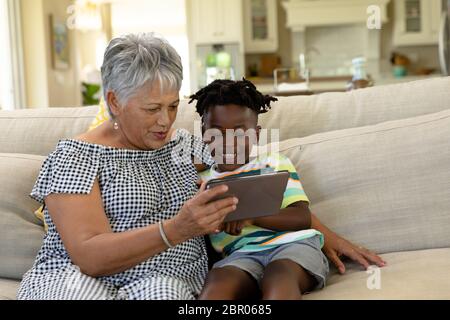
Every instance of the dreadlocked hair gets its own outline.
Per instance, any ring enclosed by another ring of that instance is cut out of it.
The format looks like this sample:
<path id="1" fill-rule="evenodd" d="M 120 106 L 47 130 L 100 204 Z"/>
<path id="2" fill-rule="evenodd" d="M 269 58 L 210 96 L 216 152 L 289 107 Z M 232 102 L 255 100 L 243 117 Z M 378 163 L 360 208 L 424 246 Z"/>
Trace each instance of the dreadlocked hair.
<path id="1" fill-rule="evenodd" d="M 264 95 L 258 91 L 253 83 L 243 78 L 243 81 L 223 80 L 216 80 L 211 83 L 194 94 L 190 96 L 189 104 L 197 99 L 196 110 L 201 117 L 207 112 L 208 108 L 212 106 L 232 104 L 247 107 L 259 114 L 268 112 L 271 108 L 270 103 L 279 100 L 271 95 Z"/>

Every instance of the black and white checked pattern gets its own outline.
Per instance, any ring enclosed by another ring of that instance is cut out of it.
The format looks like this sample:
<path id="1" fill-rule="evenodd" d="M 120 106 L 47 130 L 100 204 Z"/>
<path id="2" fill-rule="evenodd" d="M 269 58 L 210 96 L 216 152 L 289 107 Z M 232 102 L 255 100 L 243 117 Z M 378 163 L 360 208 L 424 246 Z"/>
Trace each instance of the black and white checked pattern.
<path id="1" fill-rule="evenodd" d="M 96 177 L 99 182 L 106 215 L 114 232 L 121 232 L 150 225 L 174 217 L 184 203 L 196 193 L 197 173 L 192 162 L 192 155 L 208 164 L 213 163 L 207 148 L 198 137 L 193 136 L 185 130 L 178 130 L 174 139 L 158 150 L 148 151 L 118 149 L 74 140 L 61 140 L 56 149 L 45 161 L 30 197 L 42 203 L 45 197 L 52 193 L 89 194 Z M 203 237 L 194 238 L 165 251 L 126 271 L 115 275 L 94 279 L 80 273 L 78 268 L 73 264 L 45 207 L 44 214 L 48 229 L 41 249 L 38 254 L 33 268 L 25 274 L 18 295 L 20 299 L 192 299 L 201 291 L 207 272 L 207 255 Z"/>

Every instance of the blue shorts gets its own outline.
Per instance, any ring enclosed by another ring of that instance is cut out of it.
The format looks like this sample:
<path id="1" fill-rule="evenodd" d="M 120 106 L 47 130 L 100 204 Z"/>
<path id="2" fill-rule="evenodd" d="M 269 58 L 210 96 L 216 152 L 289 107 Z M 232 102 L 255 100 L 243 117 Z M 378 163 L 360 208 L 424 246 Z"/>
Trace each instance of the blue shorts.
<path id="1" fill-rule="evenodd" d="M 320 237 L 316 234 L 314 237 L 282 245 L 268 250 L 253 252 L 242 252 L 236 251 L 220 261 L 214 264 L 213 268 L 219 268 L 229 266 L 236 267 L 250 274 L 259 284 L 264 274 L 264 271 L 268 264 L 277 260 L 288 259 L 298 264 L 316 279 L 317 283 L 316 289 L 320 289 L 324 287 L 326 282 L 326 278 L 329 272 L 329 267 L 327 259 L 321 250 Z"/>

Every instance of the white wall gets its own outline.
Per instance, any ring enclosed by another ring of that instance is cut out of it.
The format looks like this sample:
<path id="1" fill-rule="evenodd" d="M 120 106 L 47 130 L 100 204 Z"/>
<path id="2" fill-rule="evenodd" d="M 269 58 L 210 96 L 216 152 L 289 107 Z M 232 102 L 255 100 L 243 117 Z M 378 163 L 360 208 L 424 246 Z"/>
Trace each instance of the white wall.
<path id="1" fill-rule="evenodd" d="M 22 26 L 23 38 L 24 56 L 26 91 L 26 95 L 27 99 L 26 106 L 32 108 L 45 107 L 49 107 L 47 73 L 46 45 L 43 6 L 43 0 L 21 0 Z"/>
<path id="2" fill-rule="evenodd" d="M 70 68 L 67 70 L 55 70 L 52 66 L 49 16 L 52 15 L 59 20 L 64 21 L 68 18 L 67 7 L 73 4 L 73 0 L 21 0 L 22 28 L 24 53 L 27 102 L 27 107 L 33 108 L 54 107 L 75 107 L 81 105 L 81 95 L 76 62 L 75 39 L 73 31 L 69 31 L 70 61 Z"/>
<path id="3" fill-rule="evenodd" d="M 154 32 L 166 38 L 169 42 L 177 51 L 181 57 L 184 69 L 184 78 L 181 90 L 181 96 L 189 95 L 190 91 L 189 58 L 189 51 L 187 30 L 186 7 L 186 0 L 129 0 L 123 1 L 117 0 L 111 4 L 111 20 L 113 37 L 128 33 L 145 32 Z"/>
<path id="4" fill-rule="evenodd" d="M 74 0 L 44 0 L 44 19 L 46 43 L 46 51 L 47 55 L 49 102 L 50 107 L 72 107 L 81 106 L 81 91 L 79 82 L 78 69 L 76 55 L 76 45 L 75 32 L 72 30 L 68 30 L 68 34 L 70 53 L 70 66 L 68 70 L 57 70 L 52 67 L 52 56 L 50 46 L 50 32 L 51 28 L 49 20 L 49 15 L 53 15 L 55 19 L 58 19 L 62 22 L 66 22 L 69 16 L 66 9 L 73 4 Z"/>

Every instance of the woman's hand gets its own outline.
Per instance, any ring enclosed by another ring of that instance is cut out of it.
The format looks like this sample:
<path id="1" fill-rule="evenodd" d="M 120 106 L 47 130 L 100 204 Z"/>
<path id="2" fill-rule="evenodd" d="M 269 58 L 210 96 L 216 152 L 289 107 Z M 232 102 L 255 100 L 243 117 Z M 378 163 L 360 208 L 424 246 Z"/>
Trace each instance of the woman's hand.
<path id="1" fill-rule="evenodd" d="M 227 192 L 229 188 L 225 185 L 206 190 L 206 183 L 203 183 L 195 196 L 184 204 L 179 213 L 173 220 L 174 224 L 178 233 L 186 239 L 203 235 L 220 232 L 223 221 L 228 214 L 236 210 L 238 199 L 234 197 L 229 197 L 224 199 L 213 201 L 212 200 L 218 196 Z"/>
<path id="2" fill-rule="evenodd" d="M 386 265 L 386 262 L 380 257 L 371 251 L 363 247 L 354 245 L 354 244 L 343 238 L 333 232 L 327 232 L 323 249 L 322 249 L 325 254 L 337 268 L 341 274 L 345 274 L 345 266 L 341 259 L 344 255 L 345 256 L 360 264 L 366 269 L 372 264 L 376 264 L 378 267 L 382 267 Z"/>

